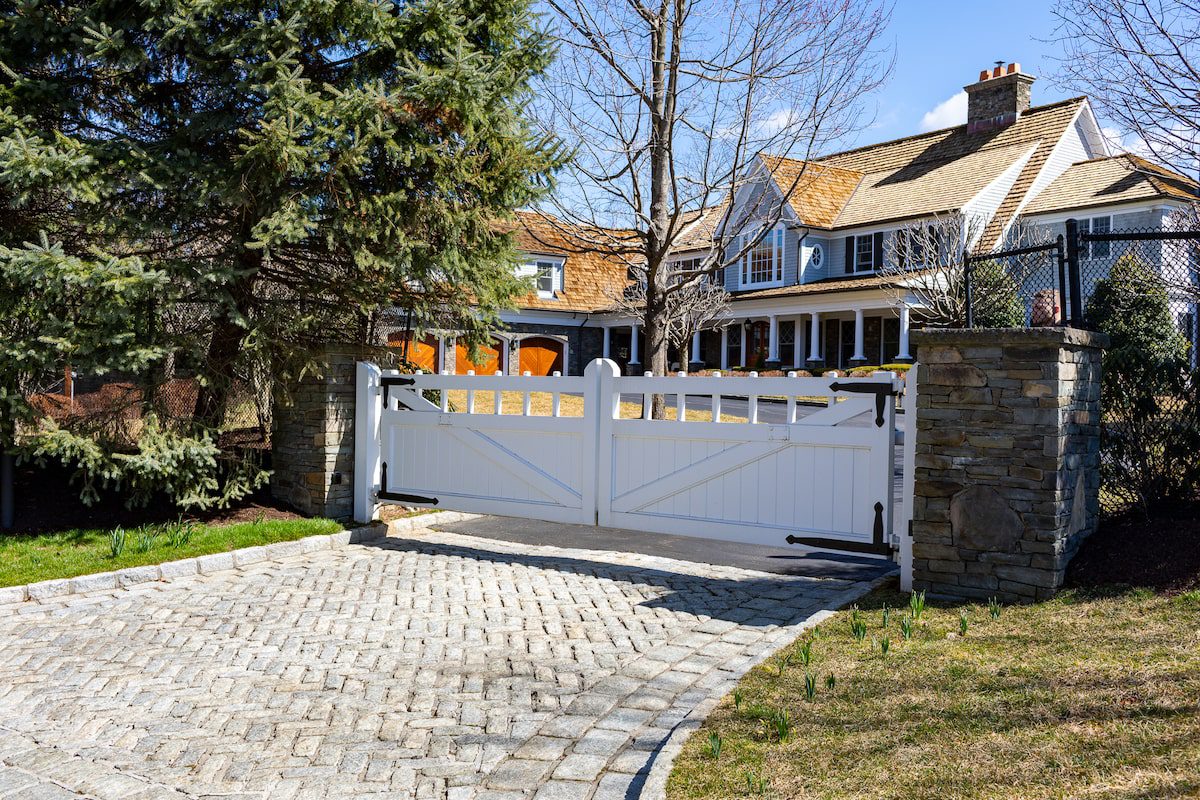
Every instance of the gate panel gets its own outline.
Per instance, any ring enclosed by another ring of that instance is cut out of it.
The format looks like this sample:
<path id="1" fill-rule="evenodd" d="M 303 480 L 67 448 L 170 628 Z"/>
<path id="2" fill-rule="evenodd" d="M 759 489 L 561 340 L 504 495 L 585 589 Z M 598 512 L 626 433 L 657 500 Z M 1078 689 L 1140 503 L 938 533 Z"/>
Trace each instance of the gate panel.
<path id="1" fill-rule="evenodd" d="M 600 458 L 599 521 L 601 525 L 777 546 L 794 543 L 886 554 L 891 549 L 886 536 L 891 527 L 894 396 L 900 385 L 890 375 L 867 379 L 785 378 L 614 378 L 612 390 L 617 393 L 662 393 L 679 405 L 679 395 L 703 397 L 708 409 L 737 400 L 747 407 L 747 422 L 601 419 L 600 442 L 611 442 Z M 759 403 L 775 402 L 787 408 L 786 422 L 776 425 L 749 421 Z M 827 408 L 802 411 L 796 397 L 837 397 Z"/>
<path id="2" fill-rule="evenodd" d="M 517 376 L 463 376 L 384 373 L 381 380 L 388 392 L 379 420 L 379 499 L 409 505 L 532 518 L 558 522 L 594 524 L 594 429 L 584 417 L 515 415 L 497 414 L 496 393 L 516 392 L 524 397 L 536 393 L 585 393 L 583 378 L 524 378 Z M 388 386 L 390 381 L 404 381 L 405 386 Z M 457 393 L 454 403 L 447 392 Z"/>

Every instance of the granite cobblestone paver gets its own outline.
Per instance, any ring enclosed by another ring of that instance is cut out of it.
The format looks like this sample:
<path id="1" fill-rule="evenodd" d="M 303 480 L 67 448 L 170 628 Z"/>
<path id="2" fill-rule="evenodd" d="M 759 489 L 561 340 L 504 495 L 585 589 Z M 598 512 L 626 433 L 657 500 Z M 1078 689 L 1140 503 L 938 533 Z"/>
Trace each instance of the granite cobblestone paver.
<path id="1" fill-rule="evenodd" d="M 338 549 L 320 549 L 262 561 L 252 552 L 233 570 L 186 572 L 171 580 L 59 596 L 0 606 L 0 798 L 187 799 L 212 798 L 405 798 L 439 800 L 559 798 L 590 800 L 636 796 L 658 748 L 701 699 L 726 692 L 744 671 L 795 636 L 801 623 L 820 609 L 842 604 L 867 587 L 843 581 L 788 577 L 638 555 L 524 546 L 426 530 Z"/>

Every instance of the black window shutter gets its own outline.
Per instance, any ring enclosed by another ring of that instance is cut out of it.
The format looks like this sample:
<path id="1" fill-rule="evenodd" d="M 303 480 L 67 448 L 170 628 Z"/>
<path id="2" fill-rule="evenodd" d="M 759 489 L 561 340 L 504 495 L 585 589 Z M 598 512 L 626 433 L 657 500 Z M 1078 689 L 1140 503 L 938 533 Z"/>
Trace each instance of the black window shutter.
<path id="1" fill-rule="evenodd" d="M 874 239 L 872 251 L 872 262 L 871 269 L 878 271 L 883 267 L 883 243 L 884 235 L 881 231 L 874 234 Z"/>
<path id="2" fill-rule="evenodd" d="M 854 262 L 855 254 L 855 236 L 847 236 L 845 242 L 845 259 L 844 272 L 849 273 L 856 271 Z"/>
<path id="3" fill-rule="evenodd" d="M 907 265 L 908 253 L 908 241 L 909 231 L 902 229 L 894 232 L 895 238 L 895 248 L 898 269 L 905 269 Z"/>

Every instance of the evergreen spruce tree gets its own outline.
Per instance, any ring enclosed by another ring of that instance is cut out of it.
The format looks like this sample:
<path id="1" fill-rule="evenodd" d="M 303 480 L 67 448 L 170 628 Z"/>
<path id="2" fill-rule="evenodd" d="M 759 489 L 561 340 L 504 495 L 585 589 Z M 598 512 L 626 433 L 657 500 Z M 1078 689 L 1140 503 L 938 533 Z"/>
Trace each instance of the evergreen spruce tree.
<path id="1" fill-rule="evenodd" d="M 211 427 L 219 425 L 238 362 L 255 354 L 269 359 L 281 377 L 312 365 L 312 355 L 324 342 L 360 340 L 372 310 L 395 305 L 411 308 L 419 319 L 448 315 L 479 338 L 522 287 L 512 276 L 513 251 L 508 236 L 495 232 L 494 221 L 539 197 L 558 158 L 555 149 L 532 137 L 520 109 L 531 79 L 548 63 L 549 47 L 523 0 L 421 0 L 414 2 L 283 0 L 138 0 L 122 3 L 53 0 L 10 4 L 0 17 L 0 107 L 9 109 L 0 129 L 0 152 L 20 148 L 22 135 L 33 135 L 78 156 L 76 181 L 93 185 L 99 203 L 65 204 L 26 214 L 25 231 L 5 230 L 7 244 L 49 227 L 48 217 L 67 216 L 83 234 L 74 246 L 120 253 L 166 275 L 170 289 L 163 302 L 188 309 L 194 323 L 175 344 L 203 377 L 196 416 Z M 7 212 L 22 208 L 18 187 L 28 176 L 6 174 L 1 185 Z"/>
<path id="2" fill-rule="evenodd" d="M 320 348 L 331 342 L 363 342 L 373 312 L 399 305 L 419 320 L 452 323 L 479 341 L 523 287 L 513 276 L 513 243 L 494 223 L 542 196 L 561 157 L 557 146 L 532 136 L 522 112 L 531 81 L 548 63 L 551 48 L 524 0 L 419 0 L 407 4 L 372 0 L 129 0 L 18 0 L 0 5 L 0 349 L 0 433 L 10 445 L 17 420 L 28 415 L 28 383 L 71 364 L 83 371 L 146 370 L 157 361 L 188 367 L 200 380 L 192 435 L 215 433 L 225 416 L 231 385 L 251 360 L 269 363 L 277 380 L 314 368 Z"/>

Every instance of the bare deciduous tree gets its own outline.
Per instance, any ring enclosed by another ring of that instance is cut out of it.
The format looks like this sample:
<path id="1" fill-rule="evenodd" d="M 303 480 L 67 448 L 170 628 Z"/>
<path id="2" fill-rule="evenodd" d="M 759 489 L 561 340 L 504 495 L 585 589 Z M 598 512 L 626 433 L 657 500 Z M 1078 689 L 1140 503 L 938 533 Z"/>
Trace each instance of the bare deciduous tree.
<path id="1" fill-rule="evenodd" d="M 1171 295 L 1183 298 L 1195 303 L 1200 303 L 1200 201 L 1168 213 L 1164 228 L 1170 232 L 1195 234 L 1184 238 L 1163 241 L 1162 277 Z"/>
<path id="2" fill-rule="evenodd" d="M 718 330 L 729 324 L 728 315 L 731 297 L 724 287 L 710 280 L 693 281 L 689 271 L 681 271 L 672 263 L 665 268 L 669 285 L 680 285 L 679 290 L 668 293 L 659 323 L 662 327 L 668 347 L 673 347 L 679 355 L 681 364 L 688 364 L 690 343 L 694 334 L 704 330 Z M 637 317 L 642 316 L 646 305 L 646 285 L 639 282 L 629 285 L 622 293 L 613 293 L 614 309 L 622 313 Z"/>
<path id="3" fill-rule="evenodd" d="M 914 318 L 931 327 L 965 327 L 968 319 L 965 264 L 966 251 L 983 231 L 987 221 L 958 214 L 946 214 L 910 223 L 886 239 L 882 274 L 895 303 L 908 305 Z M 995 260 L 972 260 L 971 300 L 975 325 L 982 327 L 1021 326 L 1027 321 L 1020 290 L 1030 288 L 1036 302 L 1056 303 L 1047 254 L 1035 253 Z M 1005 248 L 1017 249 L 1044 244 L 1050 242 L 1050 232 L 1045 227 L 1028 225 L 1017 219 L 1006 234 Z M 1034 323 L 1041 314 L 1047 318 L 1054 315 L 1041 308 L 1033 308 Z"/>
<path id="4" fill-rule="evenodd" d="M 624 260 L 642 288 L 641 309 L 650 369 L 661 375 L 667 367 L 672 295 L 694 293 L 697 286 L 750 251 L 782 217 L 790 197 L 821 178 L 822 168 L 806 164 L 812 155 L 861 126 L 865 98 L 890 72 L 890 58 L 879 43 L 890 13 L 885 0 L 663 0 L 654 5 L 637 0 L 546 0 L 559 41 L 559 55 L 541 90 L 535 114 L 546 130 L 575 149 L 572 163 L 559 178 L 553 206 L 557 216 L 586 238 L 585 246 Z M 699 268 L 673 282 L 667 257 L 684 235 L 693 243 L 699 227 L 707 254 Z M 768 183 L 763 170 L 753 169 L 761 152 L 802 161 L 779 191 L 754 192 Z M 695 212 L 730 200 L 741 201 L 698 221 Z M 737 252 L 730 252 L 733 235 L 754 234 L 738 240 Z"/>
<path id="5" fill-rule="evenodd" d="M 1058 21 L 1053 39 L 1064 48 L 1056 78 L 1065 85 L 1089 96 L 1103 116 L 1115 122 L 1123 135 L 1133 135 L 1143 140 L 1148 151 L 1159 161 L 1185 174 L 1195 175 L 1200 153 L 1200 3 L 1195 0 L 1057 0 L 1053 12 Z"/>

